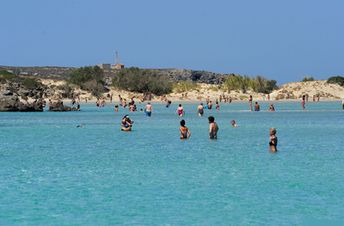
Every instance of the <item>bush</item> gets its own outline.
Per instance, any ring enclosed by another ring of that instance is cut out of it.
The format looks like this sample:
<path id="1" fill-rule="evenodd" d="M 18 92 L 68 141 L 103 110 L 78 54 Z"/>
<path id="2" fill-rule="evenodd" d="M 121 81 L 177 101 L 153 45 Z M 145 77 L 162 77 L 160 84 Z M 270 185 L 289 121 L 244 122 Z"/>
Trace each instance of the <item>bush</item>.
<path id="1" fill-rule="evenodd" d="M 98 82 L 103 80 L 104 78 L 104 74 L 103 70 L 99 67 L 97 66 L 93 66 L 95 67 L 82 67 L 73 71 L 71 75 L 70 76 L 69 82 L 73 84 L 75 84 L 81 86 L 86 82 L 92 80 L 94 80 Z"/>
<path id="2" fill-rule="evenodd" d="M 148 93 L 152 93 L 156 95 L 160 95 L 167 94 L 172 92 L 172 83 L 168 77 L 158 74 L 155 71 L 151 70 L 135 68 L 128 68 L 119 71 L 115 76 L 112 83 L 114 87 L 132 92 Z"/>
<path id="3" fill-rule="evenodd" d="M 245 93 L 247 89 L 249 86 L 249 81 L 247 77 L 245 76 L 236 75 L 232 75 L 228 77 L 225 80 L 223 85 L 224 87 L 228 92 L 234 90 L 241 90 Z"/>
<path id="4" fill-rule="evenodd" d="M 256 92 L 268 94 L 272 92 L 273 90 L 277 88 L 277 81 L 275 80 L 269 80 L 261 76 L 256 76 L 256 78 L 251 80 L 251 88 Z"/>
<path id="5" fill-rule="evenodd" d="M 34 79 L 30 78 L 25 78 L 24 80 L 23 78 L 22 84 L 25 88 L 31 90 L 36 89 L 42 87 L 43 84 L 40 82 Z"/>
<path id="6" fill-rule="evenodd" d="M 14 74 L 9 72 L 5 70 L 0 70 L 0 80 L 3 81 L 15 79 L 16 77 Z"/>
<path id="7" fill-rule="evenodd" d="M 72 72 L 68 81 L 68 83 L 73 84 L 80 86 L 81 89 L 92 92 L 93 96 L 100 97 L 102 93 L 104 93 L 106 90 L 104 86 L 105 82 L 104 81 L 104 74 L 103 70 L 99 67 L 97 66 L 93 66 L 95 67 L 82 67 Z"/>
<path id="8" fill-rule="evenodd" d="M 314 77 L 310 76 L 305 76 L 302 80 L 302 82 L 314 81 L 315 80 Z"/>
<path id="9" fill-rule="evenodd" d="M 73 98 L 74 94 L 73 89 L 74 88 L 70 86 L 72 85 L 66 84 L 62 85 L 59 85 L 57 88 L 63 92 L 61 92 L 62 94 L 62 98 Z M 51 88 L 53 88 L 52 85 Z"/>
<path id="10" fill-rule="evenodd" d="M 340 76 L 332 76 L 334 77 L 330 77 L 327 81 L 327 83 L 338 84 L 341 86 L 344 86 L 344 77 Z"/>
<path id="11" fill-rule="evenodd" d="M 195 82 L 189 81 L 181 81 L 173 85 L 173 89 L 177 92 L 188 92 L 190 91 L 199 89 L 199 85 Z"/>
<path id="12" fill-rule="evenodd" d="M 250 78 L 247 76 L 236 75 L 232 75 L 228 77 L 227 77 L 224 82 L 223 84 L 224 88 L 228 91 L 235 90 L 241 90 L 244 94 L 249 89 L 251 89 L 255 91 L 255 92 L 266 93 L 266 94 L 277 88 L 277 81 L 273 80 L 269 80 L 261 76 L 258 76 L 254 78 Z"/>

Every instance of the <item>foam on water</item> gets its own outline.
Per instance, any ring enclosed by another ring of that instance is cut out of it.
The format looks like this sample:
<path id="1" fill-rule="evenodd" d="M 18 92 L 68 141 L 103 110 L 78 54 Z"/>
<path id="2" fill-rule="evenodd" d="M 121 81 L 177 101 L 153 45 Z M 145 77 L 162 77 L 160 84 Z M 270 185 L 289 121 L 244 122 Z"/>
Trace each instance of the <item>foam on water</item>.
<path id="1" fill-rule="evenodd" d="M 304 224 L 308 222 L 339 222 L 344 212 L 344 143 L 343 139 L 344 111 L 340 110 L 340 103 L 334 102 L 309 103 L 306 111 L 300 111 L 300 103 L 275 103 L 276 112 L 247 112 L 247 103 L 222 104 L 220 111 L 208 110 L 202 119 L 196 115 L 196 104 L 184 104 L 187 113 L 184 118 L 192 133 L 190 140 L 184 141 L 179 140 L 179 117 L 175 114 L 176 104 L 167 109 L 162 105 L 155 104 L 152 117 L 147 119 L 142 112 L 129 113 L 135 123 L 132 133 L 120 132 L 120 119 L 128 111 L 113 112 L 112 106 L 99 109 L 92 105 L 84 105 L 81 112 L 0 113 L 0 225 L 132 225 L 283 225 Z M 208 140 L 208 124 L 206 115 L 215 115 L 220 128 L 218 141 Z M 278 154 L 268 153 L 269 127 L 276 127 L 279 140 Z M 234 129 L 229 125 L 233 118 L 240 126 Z M 268 109 L 268 103 L 263 103 L 261 109 Z M 85 126 L 77 128 L 81 123 Z"/>

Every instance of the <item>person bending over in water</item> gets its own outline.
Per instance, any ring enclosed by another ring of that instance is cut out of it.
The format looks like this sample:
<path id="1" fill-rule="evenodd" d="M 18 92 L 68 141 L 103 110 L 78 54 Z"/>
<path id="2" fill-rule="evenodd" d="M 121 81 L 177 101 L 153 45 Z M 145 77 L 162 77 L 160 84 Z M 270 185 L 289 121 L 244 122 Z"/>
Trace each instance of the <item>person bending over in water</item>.
<path id="1" fill-rule="evenodd" d="M 135 122 L 131 120 L 128 115 L 126 115 L 122 118 L 121 125 L 121 130 L 124 131 L 131 131 L 133 123 Z"/>
<path id="2" fill-rule="evenodd" d="M 180 123 L 180 139 L 188 139 L 191 135 L 191 133 L 189 129 L 187 129 L 189 128 L 185 126 L 185 120 L 181 120 Z"/>
<path id="3" fill-rule="evenodd" d="M 276 135 L 276 131 L 277 132 L 275 128 L 270 128 L 270 139 L 269 143 L 270 151 L 273 152 L 277 152 L 277 144 L 278 140 Z"/>
<path id="4" fill-rule="evenodd" d="M 239 127 L 238 126 L 235 120 L 231 120 L 231 124 L 233 128 Z"/>
<path id="5" fill-rule="evenodd" d="M 209 138 L 212 139 L 217 139 L 217 133 L 219 129 L 217 123 L 215 122 L 215 118 L 213 116 L 209 116 L 208 118 L 209 124 Z"/>
<path id="6" fill-rule="evenodd" d="M 200 103 L 200 104 L 197 109 L 198 113 L 198 114 L 200 117 L 203 116 L 204 112 L 204 108 L 203 103 Z"/>
<path id="7" fill-rule="evenodd" d="M 270 104 L 269 108 L 269 112 L 270 111 L 274 112 L 275 110 L 274 105 L 272 104 Z"/>

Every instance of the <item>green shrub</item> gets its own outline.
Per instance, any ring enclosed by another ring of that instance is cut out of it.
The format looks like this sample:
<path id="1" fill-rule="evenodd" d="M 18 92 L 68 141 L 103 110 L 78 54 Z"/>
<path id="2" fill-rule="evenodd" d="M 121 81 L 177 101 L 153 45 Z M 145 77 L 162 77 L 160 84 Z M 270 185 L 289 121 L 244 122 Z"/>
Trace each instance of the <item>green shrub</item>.
<path id="1" fill-rule="evenodd" d="M 158 74 L 156 71 L 144 69 L 134 68 L 129 68 L 120 70 L 115 76 L 112 83 L 114 87 L 132 92 L 148 93 L 152 93 L 158 95 L 168 94 L 168 93 L 172 92 L 172 83 L 168 77 Z"/>
<path id="2" fill-rule="evenodd" d="M 71 85 L 66 83 L 67 84 L 60 85 L 56 87 L 60 90 L 61 90 L 62 98 L 73 98 L 74 95 L 73 88 Z M 53 88 L 52 85 L 51 88 Z"/>
<path id="3" fill-rule="evenodd" d="M 30 78 L 24 78 L 22 81 L 22 85 L 27 89 L 31 90 L 42 87 L 42 83 L 34 79 Z"/>
<path id="4" fill-rule="evenodd" d="M 199 89 L 199 85 L 195 82 L 189 81 L 181 81 L 173 85 L 173 89 L 177 92 L 188 92 L 190 91 Z"/>
<path id="5" fill-rule="evenodd" d="M 302 80 L 302 82 L 315 81 L 314 77 L 310 76 L 305 76 Z"/>
<path id="6" fill-rule="evenodd" d="M 256 92 L 265 93 L 269 93 L 276 88 L 277 88 L 277 84 L 276 86 L 277 81 L 273 80 L 269 80 L 261 76 L 258 76 L 254 78 L 250 78 L 247 76 L 236 75 L 232 75 L 228 77 L 224 81 L 223 85 L 224 89 L 228 91 L 237 90 L 241 90 L 245 94 L 248 89 L 252 89 Z"/>
<path id="7" fill-rule="evenodd" d="M 80 86 L 80 88 L 84 90 L 89 91 L 96 97 L 100 97 L 102 93 L 104 93 L 106 90 L 104 86 L 105 82 L 104 81 L 104 74 L 103 70 L 99 67 L 97 66 L 93 66 L 95 67 L 82 67 L 72 72 L 68 81 L 69 84 L 74 84 Z"/>
<path id="8" fill-rule="evenodd" d="M 344 77 L 340 76 L 332 76 L 334 77 L 330 77 L 327 81 L 327 83 L 338 84 L 341 86 L 344 86 Z"/>
<path id="9" fill-rule="evenodd" d="M 5 70 L 0 70 L 0 79 L 3 80 L 11 80 L 15 78 L 17 77 L 12 73 L 9 72 Z"/>
<path id="10" fill-rule="evenodd" d="M 267 94 L 272 92 L 273 90 L 277 88 L 277 81 L 275 80 L 269 80 L 261 76 L 256 76 L 255 78 L 251 80 L 251 88 L 256 92 L 263 93 Z"/>

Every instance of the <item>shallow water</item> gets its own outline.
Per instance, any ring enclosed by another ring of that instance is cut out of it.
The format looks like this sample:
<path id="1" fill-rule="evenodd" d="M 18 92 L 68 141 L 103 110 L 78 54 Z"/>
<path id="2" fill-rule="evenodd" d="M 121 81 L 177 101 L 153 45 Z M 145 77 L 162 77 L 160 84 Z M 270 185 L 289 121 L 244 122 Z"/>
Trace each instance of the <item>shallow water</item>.
<path id="1" fill-rule="evenodd" d="M 179 117 L 175 114 L 176 104 L 167 109 L 163 105 L 155 104 L 152 117 L 147 119 L 142 112 L 130 113 L 131 118 L 135 121 L 134 129 L 131 133 L 120 132 L 120 119 L 127 111 L 121 109 L 119 113 L 114 113 L 111 105 L 101 109 L 91 105 L 82 105 L 82 112 L 0 113 L 0 192 L 0 225 L 188 225 L 299 225 L 319 223 L 330 224 L 342 222 L 344 210 L 344 113 L 339 102 L 308 103 L 306 111 L 300 111 L 300 103 L 275 103 L 276 112 L 248 112 L 246 103 L 222 104 L 220 111 L 206 109 L 204 118 L 200 118 L 195 114 L 197 104 L 184 104 L 187 113 L 184 118 L 192 133 L 190 140 L 184 141 L 179 140 Z M 214 115 L 220 127 L 218 141 L 208 140 L 207 115 Z M 269 127 L 276 127 L 279 140 L 278 153 L 273 155 L 268 151 Z M 239 128 L 231 128 L 229 123 L 233 118 L 239 123 Z M 262 103 L 262 109 L 267 109 L 267 103 Z M 85 126 L 77 128 L 81 123 Z"/>

